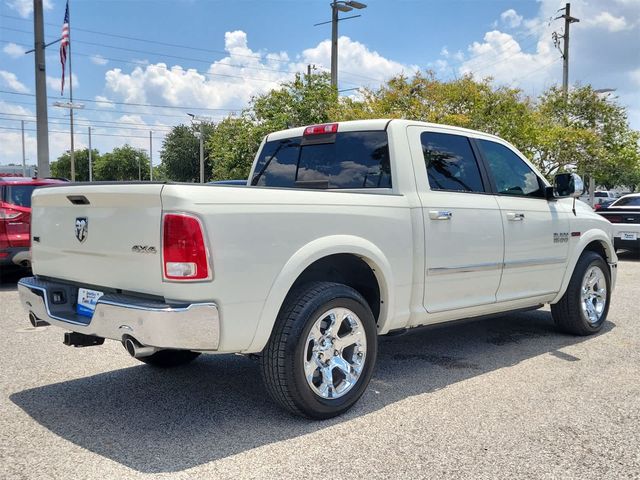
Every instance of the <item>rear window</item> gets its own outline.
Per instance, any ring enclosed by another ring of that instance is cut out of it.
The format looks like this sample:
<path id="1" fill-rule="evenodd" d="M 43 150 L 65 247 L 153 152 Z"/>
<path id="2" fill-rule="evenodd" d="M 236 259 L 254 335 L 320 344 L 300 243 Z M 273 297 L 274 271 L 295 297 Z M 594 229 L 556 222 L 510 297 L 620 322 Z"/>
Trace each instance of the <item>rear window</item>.
<path id="1" fill-rule="evenodd" d="M 625 206 L 636 206 L 640 207 L 640 197 L 623 197 L 616 201 L 612 206 L 616 207 Z"/>
<path id="2" fill-rule="evenodd" d="M 364 188 L 392 188 L 387 132 L 383 131 L 364 131 L 360 132 L 340 132 L 322 137 L 298 137 L 266 142 L 257 162 L 251 184 L 257 186 L 299 188 L 357 189 Z"/>
<path id="3" fill-rule="evenodd" d="M 3 201 L 7 203 L 19 206 L 26 207 L 31 207 L 31 196 L 36 186 L 28 185 L 4 185 L 4 196 Z"/>

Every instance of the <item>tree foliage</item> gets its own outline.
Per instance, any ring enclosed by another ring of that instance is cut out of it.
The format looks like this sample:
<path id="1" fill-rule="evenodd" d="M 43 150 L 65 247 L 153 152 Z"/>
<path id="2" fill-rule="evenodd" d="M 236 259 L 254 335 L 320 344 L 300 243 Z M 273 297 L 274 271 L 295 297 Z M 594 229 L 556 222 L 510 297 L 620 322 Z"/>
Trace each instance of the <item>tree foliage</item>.
<path id="1" fill-rule="evenodd" d="M 404 118 L 471 128 L 499 136 L 512 143 L 537 165 L 544 174 L 549 175 L 569 165 L 576 167 L 580 173 L 593 176 L 599 184 L 610 188 L 615 185 L 626 185 L 633 188 L 640 183 L 640 133 L 629 128 L 625 109 L 610 98 L 600 95 L 589 86 L 575 86 L 566 97 L 560 89 L 552 87 L 537 98 L 531 98 L 518 89 L 504 86 L 495 86 L 490 79 L 479 81 L 469 76 L 446 82 L 439 80 L 430 71 L 409 76 L 399 75 L 375 89 L 363 89 L 356 95 L 339 98 L 327 74 L 318 74 L 306 79 L 299 76 L 279 88 L 253 98 L 248 108 L 239 116 L 226 118 L 208 131 L 206 146 L 214 179 L 246 178 L 261 141 L 269 132 L 309 124 L 372 118 Z M 189 127 L 178 126 L 167 137 L 163 146 L 162 163 L 168 179 L 189 181 L 198 178 L 193 160 L 197 155 L 197 141 Z"/>
<path id="2" fill-rule="evenodd" d="M 149 180 L 149 158 L 147 154 L 144 150 L 138 149 L 126 144 L 122 147 L 116 148 L 111 152 L 103 154 L 95 163 L 96 180 L 107 181 L 116 181 Z"/>
<path id="3" fill-rule="evenodd" d="M 200 159 L 199 126 L 178 125 L 165 137 L 160 154 L 162 170 L 165 177 L 174 181 L 192 182 L 199 181 L 200 175 Z M 204 154 L 205 162 L 205 181 L 210 175 L 212 170 L 211 149 L 206 141 Z M 215 128 L 211 123 L 203 123 L 204 139 L 208 139 L 213 135 Z"/>
<path id="4" fill-rule="evenodd" d="M 74 155 L 75 177 L 76 181 L 89 181 L 89 148 L 74 151 Z M 69 150 L 63 154 L 55 161 L 51 163 L 51 176 L 56 177 L 71 179 L 71 156 Z M 100 157 L 98 150 L 92 148 L 92 160 L 94 169 L 93 174 L 95 180 L 95 166 Z"/>

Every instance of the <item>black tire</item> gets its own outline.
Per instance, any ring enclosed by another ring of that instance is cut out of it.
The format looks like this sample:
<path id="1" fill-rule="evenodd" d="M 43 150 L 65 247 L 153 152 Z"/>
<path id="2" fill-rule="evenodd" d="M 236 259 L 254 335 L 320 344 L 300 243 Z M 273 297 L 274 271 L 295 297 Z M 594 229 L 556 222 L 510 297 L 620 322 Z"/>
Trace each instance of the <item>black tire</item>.
<path id="1" fill-rule="evenodd" d="M 376 322 L 369 306 L 364 298 L 354 289 L 345 285 L 331 282 L 311 282 L 300 287 L 288 295 L 278 316 L 271 337 L 260 358 L 263 380 L 270 395 L 280 406 L 296 415 L 318 420 L 331 418 L 340 415 L 353 406 L 366 390 L 374 369 L 377 352 L 377 329 Z M 324 312 L 337 307 L 347 308 L 359 317 L 366 340 L 366 353 L 360 376 L 352 387 L 344 395 L 337 398 L 324 398 L 312 390 L 305 377 L 304 370 L 304 357 L 308 351 L 307 338 L 314 324 Z"/>
<path id="2" fill-rule="evenodd" d="M 166 350 L 161 350 L 149 356 L 137 358 L 139 361 L 158 368 L 168 368 L 175 367 L 187 364 L 196 359 L 201 353 L 187 350 L 172 350 L 168 349 Z"/>
<path id="3" fill-rule="evenodd" d="M 611 283 L 609 266 L 601 256 L 591 251 L 585 251 L 578 260 L 565 294 L 558 303 L 551 305 L 551 311 L 554 321 L 560 330 L 570 334 L 584 336 L 591 335 L 600 331 L 607 317 L 611 295 Z M 603 311 L 598 321 L 594 322 L 589 321 L 582 307 L 582 297 L 581 292 L 583 280 L 587 272 L 592 266 L 598 266 L 604 275 L 606 284 L 606 303 Z"/>

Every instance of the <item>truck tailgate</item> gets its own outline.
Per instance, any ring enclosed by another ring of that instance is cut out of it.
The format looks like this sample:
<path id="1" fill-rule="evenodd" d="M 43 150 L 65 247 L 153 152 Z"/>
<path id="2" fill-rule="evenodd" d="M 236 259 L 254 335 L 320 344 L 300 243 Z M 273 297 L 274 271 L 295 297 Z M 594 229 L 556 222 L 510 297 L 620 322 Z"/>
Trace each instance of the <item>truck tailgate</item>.
<path id="1" fill-rule="evenodd" d="M 89 285 L 107 287 L 162 296 L 161 245 L 161 196 L 162 184 L 99 184 L 41 188 L 35 192 L 32 202 L 32 249 L 33 269 L 35 274 Z"/>

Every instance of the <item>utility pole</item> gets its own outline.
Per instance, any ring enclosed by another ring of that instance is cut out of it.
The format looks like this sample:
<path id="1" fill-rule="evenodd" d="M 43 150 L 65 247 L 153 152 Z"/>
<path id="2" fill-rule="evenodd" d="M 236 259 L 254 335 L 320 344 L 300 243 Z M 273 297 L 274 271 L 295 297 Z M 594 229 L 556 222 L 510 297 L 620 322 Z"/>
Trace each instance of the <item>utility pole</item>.
<path id="1" fill-rule="evenodd" d="M 150 131 L 149 134 L 149 149 L 150 169 L 150 181 L 153 181 L 153 164 L 152 157 L 153 159 L 152 148 L 152 131 Z"/>
<path id="2" fill-rule="evenodd" d="M 48 122 L 47 103 L 46 80 L 45 45 L 44 38 L 43 4 L 43 0 L 34 0 L 34 36 L 36 99 L 37 131 L 37 153 L 38 177 L 43 178 L 50 176 L 48 133 Z"/>
<path id="3" fill-rule="evenodd" d="M 24 126 L 24 120 L 21 120 L 21 124 L 22 142 L 22 167 L 23 177 L 26 177 L 26 164 L 25 147 Z"/>
<path id="4" fill-rule="evenodd" d="M 560 11 L 564 10 L 564 14 L 555 18 L 558 19 L 562 18 L 565 20 L 564 29 L 564 35 L 559 36 L 554 32 L 552 36 L 555 44 L 558 46 L 558 39 L 561 38 L 563 42 L 562 59 L 563 57 L 563 80 L 562 87 L 565 97 L 568 95 L 569 73 L 569 54 L 570 32 L 570 24 L 579 22 L 579 19 L 570 15 L 570 3 L 566 3 L 565 9 L 560 9 Z"/>
<path id="5" fill-rule="evenodd" d="M 91 132 L 91 128 L 89 125 L 88 130 L 88 137 L 89 153 L 89 157 L 88 161 L 89 165 L 89 182 L 92 182 L 92 143 Z"/>

